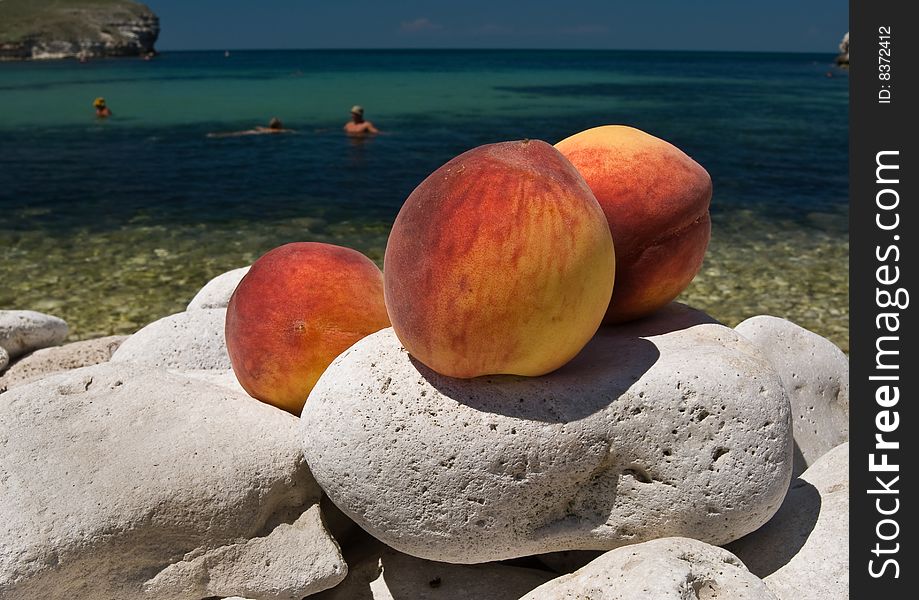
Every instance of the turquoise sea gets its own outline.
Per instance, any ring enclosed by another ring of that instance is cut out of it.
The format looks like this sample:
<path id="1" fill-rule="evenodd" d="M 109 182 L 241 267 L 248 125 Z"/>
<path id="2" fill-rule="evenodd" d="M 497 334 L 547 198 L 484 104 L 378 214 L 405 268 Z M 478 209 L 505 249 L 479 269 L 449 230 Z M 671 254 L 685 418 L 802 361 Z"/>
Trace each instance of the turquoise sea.
<path id="1" fill-rule="evenodd" d="M 676 144 L 708 169 L 713 179 L 713 238 L 703 270 L 682 298 L 732 325 L 749 316 L 766 313 L 787 317 L 848 347 L 848 75 L 832 66 L 833 55 L 730 53 L 589 51 L 242 51 L 166 52 L 150 61 L 135 59 L 0 63 L 0 308 L 29 308 L 61 316 L 71 324 L 71 339 L 132 331 L 151 320 L 178 311 L 211 276 L 252 261 L 271 248 L 290 241 L 319 240 L 356 247 L 381 264 L 388 230 L 403 200 L 427 174 L 457 154 L 481 144 L 527 137 L 555 142 L 591 126 L 614 123 L 633 125 Z M 352 104 L 361 104 L 384 134 L 355 142 L 340 132 Z M 297 131 L 290 135 L 211 138 L 207 133 L 248 129 L 274 116 Z M 109 120 L 94 119 L 91 102 L 104 95 L 115 115 Z"/>

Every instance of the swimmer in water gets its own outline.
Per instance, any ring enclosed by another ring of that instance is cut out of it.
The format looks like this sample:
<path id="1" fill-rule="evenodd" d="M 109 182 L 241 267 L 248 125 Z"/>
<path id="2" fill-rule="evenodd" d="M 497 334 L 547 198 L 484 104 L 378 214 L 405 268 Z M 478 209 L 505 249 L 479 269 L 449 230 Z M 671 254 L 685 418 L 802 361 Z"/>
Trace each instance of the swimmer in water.
<path id="1" fill-rule="evenodd" d="M 270 134 L 293 133 L 295 130 L 284 128 L 282 122 L 277 117 L 273 117 L 269 122 L 267 127 L 261 126 L 257 126 L 252 129 L 234 132 L 212 133 L 208 133 L 206 137 L 234 137 L 254 135 Z"/>
<path id="2" fill-rule="evenodd" d="M 350 136 L 364 136 L 379 133 L 379 130 L 375 127 L 373 123 L 364 119 L 364 108 L 358 105 L 351 107 L 351 121 L 347 122 L 344 127 L 344 131 Z"/>
<path id="3" fill-rule="evenodd" d="M 94 100 L 93 105 L 95 109 L 95 113 L 97 118 L 106 118 L 112 116 L 111 110 L 107 107 L 105 99 L 101 97 L 99 97 Z"/>

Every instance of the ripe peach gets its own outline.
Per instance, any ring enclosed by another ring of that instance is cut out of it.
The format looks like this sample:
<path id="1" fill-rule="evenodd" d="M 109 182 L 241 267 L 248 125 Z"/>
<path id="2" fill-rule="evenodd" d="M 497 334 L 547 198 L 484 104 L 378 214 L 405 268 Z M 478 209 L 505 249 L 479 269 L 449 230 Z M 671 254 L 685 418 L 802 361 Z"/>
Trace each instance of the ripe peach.
<path id="1" fill-rule="evenodd" d="M 432 173 L 409 196 L 397 216 L 388 241 L 384 261 L 385 300 L 396 335 L 413 356 L 442 375 L 466 378 L 489 374 L 543 375 L 560 367 L 576 355 L 597 330 L 607 307 L 613 285 L 615 263 L 612 240 L 603 213 L 582 177 L 559 152 L 546 142 L 525 140 L 481 146 L 456 157 Z"/>
<path id="2" fill-rule="evenodd" d="M 253 397 L 298 415 L 318 378 L 338 355 L 362 338 L 389 325 L 383 298 L 383 275 L 372 261 L 355 250 L 329 244 L 304 242 L 286 244 L 270 251 L 257 260 L 235 290 L 228 304 L 225 330 L 227 347 L 233 369 L 241 385 Z"/>
<path id="3" fill-rule="evenodd" d="M 676 147 L 665 141 L 631 127 L 610 125 L 586 130 L 559 142 L 555 146 L 577 168 L 594 193 L 607 218 L 616 247 L 616 285 L 604 323 L 624 322 L 647 315 L 669 303 L 683 291 L 700 269 L 710 237 L 709 205 L 712 193 L 711 178 L 705 169 Z"/>

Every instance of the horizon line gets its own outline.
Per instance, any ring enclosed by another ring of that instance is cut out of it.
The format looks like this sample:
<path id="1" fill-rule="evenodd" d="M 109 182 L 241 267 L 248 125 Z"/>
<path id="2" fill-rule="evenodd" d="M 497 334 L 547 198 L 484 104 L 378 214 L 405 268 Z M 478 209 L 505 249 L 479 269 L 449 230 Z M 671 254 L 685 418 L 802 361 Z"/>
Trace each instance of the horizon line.
<path id="1" fill-rule="evenodd" d="M 290 47 L 276 48 L 245 48 L 218 47 L 214 48 L 173 48 L 157 49 L 156 52 L 218 52 L 235 51 L 242 52 L 297 51 L 332 51 L 355 52 L 378 51 L 421 51 L 428 52 L 445 51 L 449 52 L 462 51 L 508 52 L 531 51 L 576 52 L 627 52 L 726 53 L 773 54 L 820 54 L 837 55 L 838 51 L 806 50 L 754 50 L 716 49 L 655 49 L 617 48 L 576 48 L 530 47 L 508 48 L 460 47 L 355 47 L 349 48 L 327 47 L 314 47 L 294 48 Z"/>

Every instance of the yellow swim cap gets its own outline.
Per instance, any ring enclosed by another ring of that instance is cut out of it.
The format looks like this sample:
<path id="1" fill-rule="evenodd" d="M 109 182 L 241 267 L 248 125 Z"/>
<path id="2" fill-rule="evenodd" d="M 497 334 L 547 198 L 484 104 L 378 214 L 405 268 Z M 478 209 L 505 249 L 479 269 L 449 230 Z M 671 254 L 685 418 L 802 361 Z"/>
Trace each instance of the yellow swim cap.
<path id="1" fill-rule="evenodd" d="M 101 97 L 99 97 L 94 100 L 93 105 L 94 107 L 98 108 L 105 105 L 105 99 Z"/>

